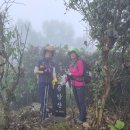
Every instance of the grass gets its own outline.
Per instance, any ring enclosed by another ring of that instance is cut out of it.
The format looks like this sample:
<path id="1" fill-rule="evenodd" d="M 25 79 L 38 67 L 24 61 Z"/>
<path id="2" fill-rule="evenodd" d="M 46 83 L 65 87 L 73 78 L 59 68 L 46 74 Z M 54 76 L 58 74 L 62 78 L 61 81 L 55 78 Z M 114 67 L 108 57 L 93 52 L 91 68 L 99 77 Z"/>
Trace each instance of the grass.
<path id="1" fill-rule="evenodd" d="M 52 125 L 47 128 L 42 128 L 38 130 L 78 130 L 80 129 L 76 126 L 70 126 L 69 124 L 65 123 L 60 123 Z"/>

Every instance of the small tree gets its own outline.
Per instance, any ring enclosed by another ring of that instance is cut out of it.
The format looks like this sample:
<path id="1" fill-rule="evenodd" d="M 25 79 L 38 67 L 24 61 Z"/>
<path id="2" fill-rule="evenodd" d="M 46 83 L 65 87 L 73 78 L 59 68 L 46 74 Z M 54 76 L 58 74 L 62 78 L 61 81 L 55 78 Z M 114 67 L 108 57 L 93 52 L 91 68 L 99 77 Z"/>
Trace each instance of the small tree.
<path id="1" fill-rule="evenodd" d="M 13 98 L 14 93 L 17 85 L 18 85 L 20 77 L 23 73 L 22 61 L 25 47 L 27 42 L 27 38 L 29 29 L 30 28 L 26 27 L 27 31 L 26 38 L 24 42 L 21 41 L 21 34 L 18 32 L 16 27 L 13 29 L 7 29 L 8 17 L 8 10 L 9 8 L 13 3 L 14 2 L 9 0 L 8 2 L 6 1 L 3 3 L 0 9 L 0 100 L 2 104 L 4 112 L 4 128 L 5 130 L 8 129 L 9 125 L 9 120 L 10 104 Z"/>
<path id="2" fill-rule="evenodd" d="M 103 80 L 102 87 L 102 94 L 100 97 L 101 106 L 98 110 L 97 119 L 98 117 L 98 125 L 102 124 L 101 123 L 103 112 L 105 105 L 110 93 L 111 87 L 111 67 L 109 55 L 113 48 L 117 45 L 120 47 L 124 45 L 128 44 L 129 40 L 130 30 L 129 26 L 130 24 L 130 1 L 128 0 L 91 0 L 93 1 L 85 0 L 65 0 L 65 4 L 67 7 L 67 9 L 73 9 L 79 12 L 83 16 L 83 20 L 87 23 L 89 23 L 90 29 L 90 33 L 93 39 L 97 40 L 98 41 L 98 45 L 97 46 L 101 51 L 101 64 L 104 76 L 102 80 Z"/>

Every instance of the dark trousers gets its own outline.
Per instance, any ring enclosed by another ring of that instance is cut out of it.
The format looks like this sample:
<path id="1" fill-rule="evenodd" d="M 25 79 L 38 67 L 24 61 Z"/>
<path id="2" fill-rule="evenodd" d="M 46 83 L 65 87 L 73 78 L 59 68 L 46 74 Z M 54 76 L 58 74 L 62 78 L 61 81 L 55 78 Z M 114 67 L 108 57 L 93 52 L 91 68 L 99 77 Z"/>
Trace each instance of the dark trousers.
<path id="1" fill-rule="evenodd" d="M 41 105 L 40 110 L 44 115 L 46 118 L 47 114 L 47 110 L 46 112 L 48 100 L 49 96 L 51 98 L 52 106 L 53 107 L 54 100 L 53 102 L 54 97 L 53 99 L 54 94 L 53 90 L 52 85 L 53 84 L 49 83 L 40 82 L 39 85 L 39 93 L 40 101 Z"/>
<path id="2" fill-rule="evenodd" d="M 85 94 L 86 90 L 85 92 L 85 87 L 74 87 L 73 85 L 73 91 L 75 98 L 78 108 L 79 112 L 79 119 L 82 121 L 86 121 L 86 105 L 85 98 Z"/>

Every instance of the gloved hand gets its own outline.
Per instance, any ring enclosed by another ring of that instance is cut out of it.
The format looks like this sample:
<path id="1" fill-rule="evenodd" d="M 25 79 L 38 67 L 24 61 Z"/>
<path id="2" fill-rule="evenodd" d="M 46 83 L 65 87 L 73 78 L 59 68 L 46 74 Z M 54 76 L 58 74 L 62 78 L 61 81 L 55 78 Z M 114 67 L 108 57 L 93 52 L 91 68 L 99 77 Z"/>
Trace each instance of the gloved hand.
<path id="1" fill-rule="evenodd" d="M 44 72 L 47 74 L 51 73 L 51 72 L 50 68 L 47 68 L 47 70 L 46 68 Z"/>
<path id="2" fill-rule="evenodd" d="M 72 80 L 73 78 L 71 73 L 69 74 L 67 74 L 68 80 Z"/>
<path id="3" fill-rule="evenodd" d="M 52 81 L 53 89 L 56 84 L 57 84 L 58 80 L 57 79 L 53 79 Z"/>

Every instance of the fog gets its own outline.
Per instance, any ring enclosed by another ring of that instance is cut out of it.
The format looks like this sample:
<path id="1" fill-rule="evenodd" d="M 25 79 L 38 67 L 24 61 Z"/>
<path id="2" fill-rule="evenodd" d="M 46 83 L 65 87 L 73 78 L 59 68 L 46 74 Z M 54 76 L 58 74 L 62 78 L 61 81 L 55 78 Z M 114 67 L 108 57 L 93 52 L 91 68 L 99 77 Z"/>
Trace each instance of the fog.
<path id="1" fill-rule="evenodd" d="M 88 25 L 82 21 L 82 16 L 78 13 L 77 12 L 72 10 L 66 11 L 66 8 L 63 0 L 34 0 L 15 0 L 16 3 L 11 7 L 9 13 L 11 18 L 11 22 L 12 24 L 16 24 L 22 28 L 23 27 L 19 25 L 23 25 L 29 23 L 31 24 L 30 34 L 28 39 L 30 44 L 38 45 L 47 44 L 58 44 L 56 45 L 63 44 L 69 44 L 70 46 L 74 46 L 79 47 L 82 45 L 84 40 L 90 41 L 89 34 L 90 33 L 84 31 L 89 29 Z M 49 36 L 49 32 L 53 33 Z M 51 32 L 57 32 L 57 36 L 56 34 Z M 69 33 L 66 36 L 65 33 Z M 53 26 L 49 28 L 50 25 Z M 54 30 L 49 30 L 51 28 Z M 93 48 L 93 46 L 90 47 Z M 54 38 L 51 37 L 56 37 Z"/>
<path id="2" fill-rule="evenodd" d="M 82 22 L 81 21 L 82 18 L 81 15 L 76 12 L 72 11 L 70 11 L 66 13 L 66 8 L 65 10 L 64 2 L 61 0 L 27 0 L 16 0 L 16 2 L 20 3 L 24 3 L 24 5 L 22 4 L 16 4 L 11 7 L 10 13 L 13 18 L 14 21 L 18 21 L 16 20 L 21 19 L 25 20 L 30 21 L 32 25 L 37 31 L 41 31 L 41 29 L 43 21 L 49 20 L 48 21 L 52 20 L 56 20 L 63 21 L 69 23 L 73 25 L 76 33 L 78 37 L 80 35 L 81 37 L 84 33 L 83 29 L 84 31 L 85 24 Z"/>

